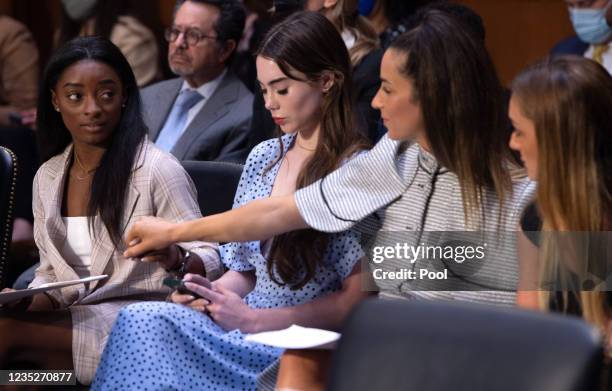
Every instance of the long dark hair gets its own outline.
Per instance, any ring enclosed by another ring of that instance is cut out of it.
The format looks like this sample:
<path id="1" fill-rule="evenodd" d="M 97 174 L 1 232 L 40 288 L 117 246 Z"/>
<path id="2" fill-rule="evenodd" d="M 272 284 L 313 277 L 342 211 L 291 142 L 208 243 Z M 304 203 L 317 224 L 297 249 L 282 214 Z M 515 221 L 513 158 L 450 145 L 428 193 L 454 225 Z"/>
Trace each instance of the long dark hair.
<path id="1" fill-rule="evenodd" d="M 415 99 L 420 102 L 424 119 L 426 136 L 433 154 L 441 165 L 449 169 L 458 176 L 460 184 L 466 220 L 475 215 L 481 215 L 483 190 L 487 188 L 495 190 L 500 204 L 511 189 L 511 180 L 508 167 L 513 160 L 508 147 L 508 133 L 506 129 L 506 114 L 502 87 L 484 44 L 461 20 L 450 14 L 433 9 L 424 9 L 417 14 L 413 28 L 396 39 L 388 49 L 407 54 L 402 73 L 414 83 Z"/>
<path id="2" fill-rule="evenodd" d="M 69 41 L 55 52 L 46 66 L 40 87 L 37 114 L 37 136 L 42 162 L 60 153 L 73 141 L 59 113 L 54 110 L 51 92 L 66 68 L 81 60 L 93 60 L 102 62 L 110 66 L 117 74 L 121 80 L 126 98 L 120 121 L 114 131 L 109 145 L 92 180 L 91 194 L 87 210 L 90 227 L 93 227 L 93 216 L 99 214 L 115 245 L 122 242 L 122 219 L 127 191 L 133 165 L 140 146 L 148 131 L 141 114 L 141 104 L 139 92 L 134 75 L 127 61 L 118 48 L 108 40 L 100 37 L 82 37 Z"/>
<path id="3" fill-rule="evenodd" d="M 332 88 L 325 95 L 323 104 L 319 140 L 312 157 L 304 164 L 297 178 L 296 189 L 302 188 L 316 181 L 336 169 L 342 161 L 359 150 L 368 146 L 363 136 L 354 129 L 351 102 L 351 65 L 349 55 L 343 40 L 333 24 L 320 14 L 313 12 L 298 12 L 272 28 L 264 39 L 257 55 L 274 61 L 285 75 L 291 79 L 310 83 L 318 81 L 327 71 L 333 75 L 334 81 Z M 279 235 L 274 240 L 268 263 L 268 271 L 272 279 L 280 285 L 289 284 L 292 289 L 299 289 L 312 279 L 325 253 L 328 243 L 328 235 L 309 229 Z M 285 153 L 281 153 L 274 165 L 281 159 Z M 275 271 L 282 281 L 277 281 Z M 298 71 L 305 79 L 297 76 Z M 279 138 L 281 149 L 283 144 Z"/>

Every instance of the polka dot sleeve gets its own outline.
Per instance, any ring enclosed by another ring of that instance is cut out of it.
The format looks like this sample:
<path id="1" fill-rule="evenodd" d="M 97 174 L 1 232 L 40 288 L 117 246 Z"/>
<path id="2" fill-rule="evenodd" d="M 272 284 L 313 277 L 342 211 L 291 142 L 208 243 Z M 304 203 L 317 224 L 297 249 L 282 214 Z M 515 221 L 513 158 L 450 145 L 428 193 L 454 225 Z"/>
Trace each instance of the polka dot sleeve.
<path id="1" fill-rule="evenodd" d="M 275 139 L 271 139 L 263 142 L 256 146 L 249 155 L 246 162 L 239 182 L 234 200 L 233 208 L 237 208 L 257 199 L 263 198 L 267 198 L 269 195 L 262 179 L 262 172 L 274 151 L 274 144 L 279 142 Z M 234 242 L 226 244 L 220 247 L 220 252 L 222 261 L 227 268 L 236 271 L 244 271 L 253 270 L 254 266 L 250 260 L 257 257 L 260 253 L 259 242 L 255 241 L 253 242 Z"/>

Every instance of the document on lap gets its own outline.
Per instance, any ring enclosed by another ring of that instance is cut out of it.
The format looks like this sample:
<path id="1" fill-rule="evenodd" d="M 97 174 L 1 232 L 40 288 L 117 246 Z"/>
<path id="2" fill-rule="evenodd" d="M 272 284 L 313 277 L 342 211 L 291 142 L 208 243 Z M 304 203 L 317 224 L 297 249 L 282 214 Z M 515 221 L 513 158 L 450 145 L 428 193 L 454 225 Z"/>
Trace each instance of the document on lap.
<path id="1" fill-rule="evenodd" d="M 0 293 L 0 304 L 3 304 L 11 302 L 40 293 L 73 285 L 85 283 L 104 279 L 108 277 L 108 275 L 101 275 L 88 277 L 82 279 L 58 282 L 43 284 L 35 288 L 31 288 L 20 290 Z"/>
<path id="2" fill-rule="evenodd" d="M 281 330 L 270 331 L 246 335 L 245 340 L 285 349 L 335 349 L 337 342 L 342 334 L 332 331 L 314 328 L 309 328 L 293 325 L 288 328 Z"/>

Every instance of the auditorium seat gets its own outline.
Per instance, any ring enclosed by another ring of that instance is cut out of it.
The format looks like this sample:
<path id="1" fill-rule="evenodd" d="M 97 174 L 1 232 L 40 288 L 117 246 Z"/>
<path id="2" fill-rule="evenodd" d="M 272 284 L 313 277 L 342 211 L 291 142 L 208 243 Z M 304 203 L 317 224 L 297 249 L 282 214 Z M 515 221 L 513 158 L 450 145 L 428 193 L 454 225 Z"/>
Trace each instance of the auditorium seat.
<path id="1" fill-rule="evenodd" d="M 227 162 L 205 161 L 182 161 L 183 166 L 194 182 L 198 193 L 198 202 L 203 216 L 224 212 L 232 208 L 234 197 L 242 171 L 243 166 L 239 164 Z"/>
<path id="2" fill-rule="evenodd" d="M 0 289 L 4 288 L 6 283 L 6 271 L 8 260 L 8 254 L 12 236 L 13 214 L 15 203 L 15 198 L 17 175 L 17 163 L 15 154 L 9 149 L 0 146 Z"/>
<path id="3" fill-rule="evenodd" d="M 455 391 L 533 391 L 540 390 L 573 391 L 598 389 L 603 357 L 599 334 L 579 318 L 507 308 L 486 307 L 459 303 L 406 300 L 380 300 L 367 300 L 352 313 L 343 332 L 332 366 L 329 390 L 338 391 L 382 390 Z"/>

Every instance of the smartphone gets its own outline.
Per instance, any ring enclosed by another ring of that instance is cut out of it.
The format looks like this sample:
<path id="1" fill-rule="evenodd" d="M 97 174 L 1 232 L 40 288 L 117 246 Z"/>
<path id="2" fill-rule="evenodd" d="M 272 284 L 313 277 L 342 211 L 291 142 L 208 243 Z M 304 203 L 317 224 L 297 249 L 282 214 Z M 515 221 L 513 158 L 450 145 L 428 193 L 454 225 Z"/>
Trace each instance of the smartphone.
<path id="1" fill-rule="evenodd" d="M 171 277 L 168 277 L 163 280 L 163 284 L 171 288 L 176 290 L 182 294 L 188 294 L 192 295 L 197 298 L 203 298 L 198 294 L 188 289 L 185 285 L 183 280 Z M 206 288 L 213 289 L 210 283 L 207 279 L 204 285 Z"/>

